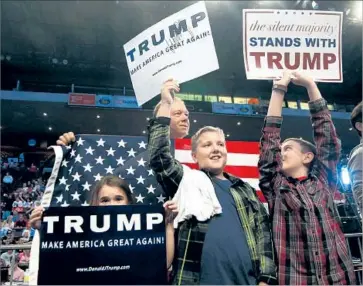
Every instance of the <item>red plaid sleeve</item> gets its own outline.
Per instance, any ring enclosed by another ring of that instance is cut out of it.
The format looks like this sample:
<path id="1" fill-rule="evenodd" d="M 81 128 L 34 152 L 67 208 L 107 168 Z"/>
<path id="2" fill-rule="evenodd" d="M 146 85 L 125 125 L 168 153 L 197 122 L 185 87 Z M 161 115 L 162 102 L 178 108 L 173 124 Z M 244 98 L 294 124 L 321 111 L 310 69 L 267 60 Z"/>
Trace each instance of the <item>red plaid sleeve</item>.
<path id="1" fill-rule="evenodd" d="M 269 202 L 273 200 L 275 196 L 274 193 L 274 186 L 276 177 L 278 173 L 281 168 L 281 164 L 280 133 L 282 122 L 282 117 L 267 116 L 265 119 L 260 142 L 260 156 L 258 164 L 260 176 L 260 188 L 263 193 L 265 197 Z"/>
<path id="2" fill-rule="evenodd" d="M 313 101 L 309 102 L 309 106 L 311 115 L 311 119 L 313 128 L 314 140 L 317 150 L 317 159 L 323 166 L 329 183 L 335 185 L 337 181 L 337 166 L 341 153 L 341 142 L 338 136 L 329 111 L 327 105 L 326 101 L 323 99 Z"/>

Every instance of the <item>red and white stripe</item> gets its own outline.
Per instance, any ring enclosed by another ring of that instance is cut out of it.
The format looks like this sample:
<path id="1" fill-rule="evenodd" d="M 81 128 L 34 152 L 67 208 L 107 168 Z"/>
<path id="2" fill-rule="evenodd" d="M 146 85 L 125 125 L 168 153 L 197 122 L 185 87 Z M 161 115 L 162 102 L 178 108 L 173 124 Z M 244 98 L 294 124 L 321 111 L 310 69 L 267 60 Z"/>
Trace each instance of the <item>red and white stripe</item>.
<path id="1" fill-rule="evenodd" d="M 225 171 L 239 178 L 248 183 L 257 190 L 257 194 L 262 202 L 267 203 L 259 188 L 259 174 L 257 165 L 259 157 L 259 142 L 233 141 L 227 141 L 226 145 L 228 153 L 227 160 L 227 164 L 225 168 Z M 177 139 L 175 142 L 175 156 L 178 161 L 192 168 L 197 169 L 197 164 L 193 160 L 191 154 L 191 139 Z"/>

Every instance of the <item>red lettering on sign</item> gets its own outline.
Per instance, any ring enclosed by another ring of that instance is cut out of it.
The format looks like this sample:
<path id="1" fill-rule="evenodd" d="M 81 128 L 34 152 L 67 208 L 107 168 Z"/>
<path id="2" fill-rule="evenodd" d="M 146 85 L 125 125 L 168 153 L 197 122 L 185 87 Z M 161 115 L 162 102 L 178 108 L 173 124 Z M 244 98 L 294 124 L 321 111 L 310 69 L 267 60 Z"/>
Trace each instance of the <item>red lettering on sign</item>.
<path id="1" fill-rule="evenodd" d="M 267 67 L 270 69 L 287 69 L 294 70 L 300 67 L 304 70 L 322 70 L 320 69 L 328 70 L 330 65 L 336 62 L 337 58 L 335 54 L 329 53 L 289 53 L 267 52 L 250 52 L 249 56 L 254 57 L 256 68 L 261 68 L 262 61 L 267 61 Z"/>

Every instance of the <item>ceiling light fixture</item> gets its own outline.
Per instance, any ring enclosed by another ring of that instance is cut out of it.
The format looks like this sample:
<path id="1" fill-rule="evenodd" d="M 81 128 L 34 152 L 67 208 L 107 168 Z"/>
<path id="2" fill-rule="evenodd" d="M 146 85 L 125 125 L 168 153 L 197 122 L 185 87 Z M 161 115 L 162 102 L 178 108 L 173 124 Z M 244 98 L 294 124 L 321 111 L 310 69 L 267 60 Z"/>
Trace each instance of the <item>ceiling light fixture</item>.
<path id="1" fill-rule="evenodd" d="M 352 126 L 350 129 L 349 127 L 349 131 L 352 131 L 353 130 Z"/>
<path id="2" fill-rule="evenodd" d="M 228 137 L 230 137 L 230 134 L 225 135 Z"/>
<path id="3" fill-rule="evenodd" d="M 66 59 L 64 59 L 63 62 L 64 65 L 67 65 L 68 64 L 68 60 Z"/>
<path id="4" fill-rule="evenodd" d="M 237 122 L 237 125 L 241 125 L 241 122 Z"/>
<path id="5" fill-rule="evenodd" d="M 98 129 L 97 128 L 97 132 L 100 132 L 102 130 Z"/>
<path id="6" fill-rule="evenodd" d="M 11 60 L 11 56 L 9 55 L 7 55 L 6 58 L 7 61 L 10 61 Z"/>
<path id="7" fill-rule="evenodd" d="M 192 121 L 195 123 L 198 121 L 195 119 Z"/>
<path id="8" fill-rule="evenodd" d="M 100 115 L 95 116 L 99 119 L 100 117 Z"/>
<path id="9" fill-rule="evenodd" d="M 148 117 L 145 119 L 148 121 L 151 119 Z"/>
<path id="10" fill-rule="evenodd" d="M 53 58 L 52 61 L 55 65 L 56 64 L 58 63 L 58 60 L 55 58 Z"/>
<path id="11" fill-rule="evenodd" d="M 47 128 L 51 131 L 52 129 L 52 127 Z"/>
<path id="12" fill-rule="evenodd" d="M 43 113 L 43 116 L 47 116 L 47 113 Z"/>
<path id="13" fill-rule="evenodd" d="M 142 131 L 143 134 L 147 134 L 146 133 L 145 129 L 144 131 Z"/>

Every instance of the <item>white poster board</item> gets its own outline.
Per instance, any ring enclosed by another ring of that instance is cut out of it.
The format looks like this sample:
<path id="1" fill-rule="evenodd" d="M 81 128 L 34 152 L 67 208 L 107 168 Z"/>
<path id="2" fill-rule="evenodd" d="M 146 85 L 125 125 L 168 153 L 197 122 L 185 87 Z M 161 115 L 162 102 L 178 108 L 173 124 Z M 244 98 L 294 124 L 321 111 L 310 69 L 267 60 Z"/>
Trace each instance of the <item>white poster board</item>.
<path id="1" fill-rule="evenodd" d="M 342 26 L 343 16 L 342 12 L 299 10 L 259 10 L 245 9 L 242 11 L 243 17 L 243 51 L 245 67 L 247 79 L 272 79 L 282 75 L 283 69 L 308 71 L 310 76 L 316 81 L 321 82 L 343 82 L 342 65 Z"/>
<path id="2" fill-rule="evenodd" d="M 133 86 L 139 107 L 160 93 L 162 83 L 171 77 L 181 83 L 194 79 L 218 69 L 219 66 L 206 7 L 204 2 L 198 2 L 168 17 L 144 31 L 123 46 Z"/>

